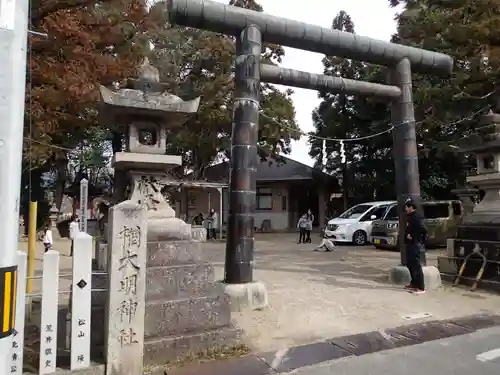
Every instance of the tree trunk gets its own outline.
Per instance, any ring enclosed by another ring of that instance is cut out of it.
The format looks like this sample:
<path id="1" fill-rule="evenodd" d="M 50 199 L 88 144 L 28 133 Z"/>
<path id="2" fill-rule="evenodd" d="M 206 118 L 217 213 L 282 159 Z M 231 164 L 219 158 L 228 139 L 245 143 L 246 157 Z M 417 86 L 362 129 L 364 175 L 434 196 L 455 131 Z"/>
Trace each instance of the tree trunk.
<path id="1" fill-rule="evenodd" d="M 65 186 L 67 181 L 67 171 L 68 159 L 60 159 L 55 161 L 56 167 L 56 176 L 55 189 L 54 200 L 57 208 L 60 212 L 62 204 L 64 195 Z"/>

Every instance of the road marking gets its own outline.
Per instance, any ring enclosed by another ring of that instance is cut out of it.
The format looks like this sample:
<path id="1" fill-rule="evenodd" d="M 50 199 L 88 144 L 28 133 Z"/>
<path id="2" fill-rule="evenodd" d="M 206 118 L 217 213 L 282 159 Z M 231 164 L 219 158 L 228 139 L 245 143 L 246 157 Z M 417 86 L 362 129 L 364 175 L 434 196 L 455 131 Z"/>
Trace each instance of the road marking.
<path id="1" fill-rule="evenodd" d="M 500 348 L 498 348 L 485 352 L 481 353 L 476 356 L 476 360 L 483 362 L 488 362 L 500 357 Z"/>
<path id="2" fill-rule="evenodd" d="M 427 312 L 421 312 L 419 313 L 411 314 L 403 317 L 404 320 L 411 320 L 422 319 L 432 317 L 432 314 Z"/>
<path id="3" fill-rule="evenodd" d="M 275 369 L 282 363 L 287 359 L 287 355 L 289 351 L 289 348 L 285 348 L 285 349 L 278 350 L 275 354 L 275 356 L 270 366 L 271 368 Z"/>

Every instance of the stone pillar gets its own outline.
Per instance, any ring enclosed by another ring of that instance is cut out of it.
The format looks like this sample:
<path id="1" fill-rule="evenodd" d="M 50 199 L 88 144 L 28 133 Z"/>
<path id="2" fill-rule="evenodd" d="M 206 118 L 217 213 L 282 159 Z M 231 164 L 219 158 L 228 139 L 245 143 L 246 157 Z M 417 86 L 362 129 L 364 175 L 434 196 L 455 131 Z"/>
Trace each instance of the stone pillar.
<path id="1" fill-rule="evenodd" d="M 254 252 L 254 216 L 256 200 L 256 177 L 258 158 L 257 150 L 260 94 L 260 55 L 262 51 L 261 33 L 258 27 L 254 25 L 250 25 L 241 32 L 240 36 L 236 41 L 237 50 L 235 80 L 235 94 L 233 110 L 233 122 L 229 185 L 229 205 L 225 267 L 225 281 L 228 285 L 226 292 L 232 297 L 232 310 L 238 310 L 245 305 L 254 308 L 261 308 L 267 306 L 267 292 L 262 284 L 253 282 Z"/>
<path id="2" fill-rule="evenodd" d="M 128 200 L 113 206 L 110 210 L 110 229 L 113 234 L 110 238 L 109 249 L 109 285 L 106 338 L 106 375 L 133 375 L 142 374 L 143 370 L 145 304 L 146 292 L 146 270 L 147 220 L 147 205 Z"/>
<path id="3" fill-rule="evenodd" d="M 404 233 L 406 222 L 405 203 L 409 198 L 417 205 L 417 209 L 422 213 L 421 203 L 416 133 L 412 92 L 412 82 L 410 61 L 404 57 L 391 71 L 391 83 L 400 87 L 401 91 L 401 97 L 393 101 L 391 108 L 391 117 L 394 128 L 393 133 L 393 157 L 395 165 L 396 186 L 399 216 L 399 232 L 398 243 L 400 247 L 400 256 L 401 264 L 392 268 L 389 273 L 389 281 L 394 284 L 403 285 L 409 284 L 411 279 L 409 271 L 406 265 L 406 251 Z M 441 277 L 438 269 L 434 266 L 426 267 L 426 260 L 425 247 L 421 247 L 420 261 L 423 266 L 424 278 L 426 289 L 434 289 L 441 286 Z"/>
<path id="4" fill-rule="evenodd" d="M 230 194 L 225 269 L 225 283 L 234 284 L 249 283 L 253 281 L 254 222 L 254 216 L 256 195 L 257 148 L 259 113 L 260 87 L 260 70 L 261 34 L 259 28 L 252 25 L 242 31 L 240 38 L 237 38 L 237 50 L 235 80 L 235 94 L 233 114 L 233 124 L 230 165 Z"/>
<path id="5" fill-rule="evenodd" d="M 88 180 L 84 178 L 80 182 L 80 231 L 86 233 L 88 232 L 87 222 L 88 220 Z"/>
<path id="6" fill-rule="evenodd" d="M 55 238 L 59 238 L 60 236 L 59 232 L 57 228 L 57 223 L 59 211 L 55 203 L 53 203 L 49 212 L 49 218 L 51 223 L 51 227 L 52 233 Z"/>
<path id="7" fill-rule="evenodd" d="M 410 199 L 416 204 L 421 213 L 421 203 L 416 133 L 413 102 L 412 95 L 412 82 L 410 61 L 404 57 L 391 72 L 391 83 L 400 87 L 402 93 L 400 98 L 393 101 L 391 109 L 391 119 L 394 127 L 393 134 L 393 157 L 395 165 L 396 185 L 399 216 L 399 228 L 406 228 L 405 202 Z M 400 229 L 399 234 L 398 243 L 400 247 L 401 264 L 406 265 L 406 255 L 405 248 L 404 231 Z M 421 259 L 421 264 L 426 265 L 425 248 L 422 248 Z"/>

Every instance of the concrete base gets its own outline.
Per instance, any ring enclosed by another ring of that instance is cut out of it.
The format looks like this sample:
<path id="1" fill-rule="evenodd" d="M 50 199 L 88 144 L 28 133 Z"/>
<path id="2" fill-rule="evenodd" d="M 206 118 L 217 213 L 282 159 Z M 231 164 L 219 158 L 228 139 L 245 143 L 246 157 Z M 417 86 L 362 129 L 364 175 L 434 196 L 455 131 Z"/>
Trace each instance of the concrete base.
<path id="1" fill-rule="evenodd" d="M 252 283 L 240 284 L 228 284 L 222 283 L 225 293 L 230 297 L 230 307 L 232 312 L 238 312 L 246 309 L 255 310 L 260 310 L 268 307 L 269 303 L 267 289 L 263 283 L 257 281 Z"/>
<path id="2" fill-rule="evenodd" d="M 457 276 L 459 271 L 457 264 L 457 258 L 453 257 L 443 256 L 439 257 L 438 258 L 438 268 L 441 274 L 443 274 L 443 273 L 452 275 Z"/>
<path id="3" fill-rule="evenodd" d="M 442 285 L 441 276 L 439 271 L 437 267 L 431 266 L 423 266 L 424 279 L 426 290 L 433 290 L 438 288 Z M 389 282 L 396 285 L 408 285 L 411 279 L 410 274 L 408 268 L 404 266 L 399 265 L 392 268 L 389 272 Z"/>

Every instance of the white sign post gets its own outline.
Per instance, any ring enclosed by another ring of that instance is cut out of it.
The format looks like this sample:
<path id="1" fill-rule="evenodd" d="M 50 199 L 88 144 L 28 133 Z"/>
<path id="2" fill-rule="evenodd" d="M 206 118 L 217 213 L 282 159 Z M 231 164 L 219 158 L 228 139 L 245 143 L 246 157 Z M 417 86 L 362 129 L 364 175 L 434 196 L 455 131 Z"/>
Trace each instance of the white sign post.
<path id="1" fill-rule="evenodd" d="M 0 28 L 12 31 L 14 30 L 15 20 L 15 0 L 0 0 Z"/>
<path id="2" fill-rule="evenodd" d="M 88 208 L 88 180 L 83 178 L 80 182 L 80 231 L 86 233 L 87 233 Z"/>
<path id="3" fill-rule="evenodd" d="M 23 133 L 25 110 L 25 91 L 26 87 L 27 29 L 30 9 L 28 0 L 0 0 L 0 60 L 2 64 L 0 70 L 0 117 L 2 121 L 0 128 L 0 201 L 0 217 L 2 221 L 0 228 L 0 271 L 3 277 L 13 276 L 10 270 L 17 265 L 17 258 L 19 227 L 19 207 L 22 167 Z M 12 366 L 12 347 L 15 342 L 22 346 L 19 340 L 14 341 L 13 330 L 8 327 L 0 336 L 0 375 L 11 374 Z M 12 301 L 16 299 L 14 287 L 10 283 L 11 289 L 6 288 L 1 293 L 6 295 L 1 301 Z M 3 321 L 4 328 L 8 323 L 8 319 Z M 2 312 L 6 311 L 2 302 Z"/>
<path id="4" fill-rule="evenodd" d="M 91 317 L 92 259 L 93 241 L 92 237 L 85 233 L 79 232 L 74 240 L 72 292 L 71 329 L 71 362 L 70 367 L 71 371 L 84 369 L 90 367 L 90 363 L 91 329 L 90 331 Z"/>

